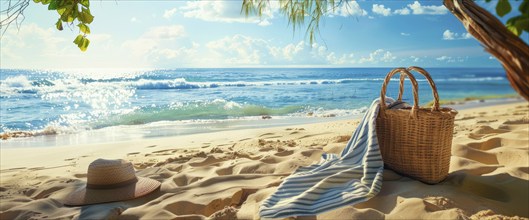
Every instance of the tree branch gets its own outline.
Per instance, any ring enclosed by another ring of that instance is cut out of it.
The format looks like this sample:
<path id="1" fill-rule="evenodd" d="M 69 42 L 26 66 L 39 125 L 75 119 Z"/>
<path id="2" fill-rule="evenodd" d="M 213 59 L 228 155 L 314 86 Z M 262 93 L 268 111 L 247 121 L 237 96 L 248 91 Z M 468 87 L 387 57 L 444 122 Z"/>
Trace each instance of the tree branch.
<path id="1" fill-rule="evenodd" d="M 4 9 L 0 11 L 0 16 L 4 17 L 5 15 L 5 18 L 0 21 L 0 30 L 4 29 L 3 30 L 1 36 L 3 36 L 7 30 L 10 25 L 11 25 L 14 21 L 17 26 L 17 29 L 19 29 L 20 25 L 23 21 L 25 17 L 23 13 L 25 9 L 29 6 L 30 0 L 17 0 L 15 4 L 14 3 L 13 5 L 11 0 L 9 0 L 7 8 Z M 22 20 L 18 21 L 21 16 Z"/>
<path id="2" fill-rule="evenodd" d="M 444 0 L 444 4 L 463 24 L 469 33 L 475 37 L 489 53 L 498 59 L 506 71 L 508 80 L 510 81 L 512 87 L 522 96 L 529 101 L 529 46 L 505 27 L 496 17 L 475 3 L 471 0 Z"/>

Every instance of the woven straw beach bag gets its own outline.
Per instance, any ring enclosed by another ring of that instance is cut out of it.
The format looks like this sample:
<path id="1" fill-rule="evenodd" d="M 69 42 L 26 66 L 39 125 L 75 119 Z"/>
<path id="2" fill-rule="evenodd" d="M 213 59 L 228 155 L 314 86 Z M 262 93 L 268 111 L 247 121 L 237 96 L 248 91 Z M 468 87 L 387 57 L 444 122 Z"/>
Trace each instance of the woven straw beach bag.
<path id="1" fill-rule="evenodd" d="M 381 153 L 386 167 L 391 169 L 399 173 L 429 184 L 433 184 L 438 183 L 443 180 L 448 176 L 454 125 L 454 119 L 457 112 L 450 108 L 443 108 L 439 107 L 439 99 L 436 87 L 431 77 L 424 69 L 412 66 L 407 69 L 403 68 L 397 68 L 388 73 L 382 86 L 381 93 L 381 100 L 385 100 L 385 95 L 388 83 L 393 75 L 400 73 L 400 86 L 398 100 L 401 101 L 404 88 L 404 80 L 407 76 L 410 80 L 412 84 L 413 96 L 413 107 L 397 109 L 388 109 L 384 102 L 381 102 L 379 114 L 377 118 L 376 127 Z M 409 71 L 416 71 L 425 76 L 431 87 L 434 99 L 434 105 L 430 108 L 423 108 L 419 107 L 418 98 L 418 84 L 413 74 Z"/>

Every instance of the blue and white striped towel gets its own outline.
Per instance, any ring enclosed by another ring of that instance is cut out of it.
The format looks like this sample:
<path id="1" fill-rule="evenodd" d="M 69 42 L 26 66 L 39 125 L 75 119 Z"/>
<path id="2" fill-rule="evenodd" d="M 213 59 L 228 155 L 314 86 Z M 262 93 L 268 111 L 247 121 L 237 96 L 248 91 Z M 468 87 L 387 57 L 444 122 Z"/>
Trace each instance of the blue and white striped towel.
<path id="1" fill-rule="evenodd" d="M 342 152 L 340 156 L 333 154 L 323 154 L 320 162 L 311 166 L 298 168 L 293 174 L 286 178 L 278 188 L 279 189 L 262 203 L 260 209 L 260 216 L 268 218 L 282 218 L 292 216 L 303 216 L 314 215 L 347 205 L 351 205 L 368 200 L 376 195 L 381 189 L 383 173 L 383 163 L 376 134 L 376 119 L 379 109 L 379 98 L 373 102 Z M 393 103 L 394 99 L 386 98 L 386 103 Z M 404 105 L 400 104 L 398 108 Z"/>

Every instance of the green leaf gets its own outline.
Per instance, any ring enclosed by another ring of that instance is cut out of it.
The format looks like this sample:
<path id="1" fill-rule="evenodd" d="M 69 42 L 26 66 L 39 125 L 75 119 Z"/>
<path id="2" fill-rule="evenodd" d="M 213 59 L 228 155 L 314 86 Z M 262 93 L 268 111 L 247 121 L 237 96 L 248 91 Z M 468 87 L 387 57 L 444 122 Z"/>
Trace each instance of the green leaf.
<path id="1" fill-rule="evenodd" d="M 40 0 L 33 0 L 35 4 L 36 3 L 40 3 L 42 1 Z"/>
<path id="2" fill-rule="evenodd" d="M 522 31 L 518 30 L 515 26 L 507 26 L 507 29 L 511 31 L 513 33 L 518 36 L 520 36 L 521 32 Z"/>
<path id="3" fill-rule="evenodd" d="M 64 22 L 67 22 L 68 20 L 68 15 L 66 14 L 62 14 L 64 15 L 61 15 L 60 19 Z"/>
<path id="4" fill-rule="evenodd" d="M 51 1 L 48 7 L 48 10 L 56 10 L 58 7 L 58 1 L 56 0 L 51 0 Z"/>
<path id="5" fill-rule="evenodd" d="M 525 30 L 525 31 L 529 32 L 529 17 L 522 17 L 516 21 L 514 25 L 517 29 L 521 30 Z"/>
<path id="6" fill-rule="evenodd" d="M 499 0 L 496 6 L 496 12 L 498 16 L 502 17 L 510 12 L 512 8 L 508 0 Z"/>
<path id="7" fill-rule="evenodd" d="M 85 51 L 86 51 L 88 46 L 90 42 L 87 38 L 83 37 L 80 44 L 78 44 L 78 46 L 80 49 L 80 50 L 84 52 Z"/>
<path id="8" fill-rule="evenodd" d="M 87 9 L 83 8 L 81 14 L 80 12 L 79 17 L 81 17 L 84 24 L 85 23 L 89 24 L 93 21 L 94 17 L 95 16 L 92 16 L 89 9 Z"/>
<path id="9" fill-rule="evenodd" d="M 79 23 L 78 26 L 81 32 L 82 32 L 86 34 L 90 34 L 90 28 L 86 25 L 83 23 Z"/>
<path id="10" fill-rule="evenodd" d="M 90 4 L 89 0 L 81 0 L 80 3 L 82 5 L 88 8 Z"/>
<path id="11" fill-rule="evenodd" d="M 529 15 L 529 1 L 524 0 L 520 5 L 519 8 L 519 10 L 522 14 Z"/>
<path id="12" fill-rule="evenodd" d="M 63 30 L 62 21 L 60 19 L 56 22 L 56 26 L 57 30 L 63 31 L 61 30 Z"/>
<path id="13" fill-rule="evenodd" d="M 46 5 L 50 3 L 52 1 L 50 0 L 41 0 L 41 3 L 44 5 Z"/>
<path id="14" fill-rule="evenodd" d="M 72 9 L 70 8 L 66 8 L 62 13 L 60 19 L 64 22 L 69 22 L 68 19 L 72 12 Z"/>
<path id="15" fill-rule="evenodd" d="M 92 22 L 94 17 L 91 15 L 89 10 L 84 8 L 83 7 L 81 12 L 79 12 L 78 16 L 78 20 L 79 20 L 84 23 L 86 23 L 88 24 Z"/>
<path id="16" fill-rule="evenodd" d="M 58 14 L 61 15 L 66 11 L 66 8 L 61 8 L 57 9 Z"/>
<path id="17" fill-rule="evenodd" d="M 84 37 L 83 35 L 79 34 L 75 39 L 73 42 L 74 43 L 78 45 L 79 45 Z"/>
<path id="18" fill-rule="evenodd" d="M 81 12 L 77 11 L 77 8 L 75 8 L 71 11 L 71 15 L 75 18 L 79 19 L 79 13 Z"/>

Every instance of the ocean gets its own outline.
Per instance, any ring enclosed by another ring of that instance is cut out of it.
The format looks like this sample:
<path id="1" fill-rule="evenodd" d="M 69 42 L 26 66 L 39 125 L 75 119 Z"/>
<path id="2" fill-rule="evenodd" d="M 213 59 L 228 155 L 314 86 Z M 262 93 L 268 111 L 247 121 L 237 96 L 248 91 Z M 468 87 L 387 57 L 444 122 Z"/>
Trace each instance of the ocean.
<path id="1" fill-rule="evenodd" d="M 14 138 L 0 141 L 2 147 L 48 146 L 130 140 L 136 138 L 145 138 L 180 135 L 212 131 L 317 122 L 337 118 L 359 118 L 371 102 L 379 96 L 384 77 L 391 69 L 385 68 L 238 68 L 234 69 L 175 69 L 153 70 L 107 70 L 57 71 L 1 69 L 0 80 L 0 133 L 23 131 L 35 135 L 27 138 Z M 454 99 L 472 96 L 514 94 L 502 68 L 427 68 L 436 83 L 441 99 Z M 430 87 L 422 76 L 416 75 L 419 82 L 419 100 L 423 104 L 433 100 Z M 388 96 L 397 97 L 398 83 L 396 76 L 388 88 Z M 411 100 L 411 89 L 408 81 L 404 99 Z"/>

